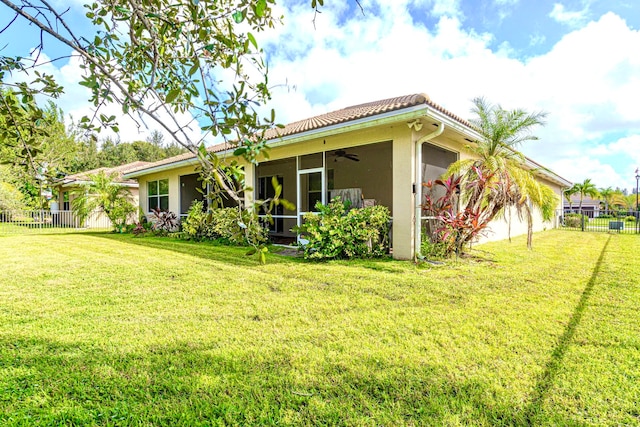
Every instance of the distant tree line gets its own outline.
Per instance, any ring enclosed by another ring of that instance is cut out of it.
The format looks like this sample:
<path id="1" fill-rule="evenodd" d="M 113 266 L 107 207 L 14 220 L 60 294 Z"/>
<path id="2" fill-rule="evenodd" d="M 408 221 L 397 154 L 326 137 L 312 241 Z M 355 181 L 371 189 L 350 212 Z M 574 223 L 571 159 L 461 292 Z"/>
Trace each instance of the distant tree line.
<path id="1" fill-rule="evenodd" d="M 100 142 L 93 138 L 84 138 L 79 141 L 78 149 L 75 157 L 69 166 L 68 173 L 72 173 L 104 167 L 112 167 L 136 161 L 144 161 L 153 162 L 184 153 L 186 149 L 174 142 L 168 144 L 164 142 L 164 136 L 158 131 L 153 131 L 146 140 L 138 140 L 131 142 L 126 142 L 109 137 Z"/>
<path id="2" fill-rule="evenodd" d="M 175 142 L 166 143 L 162 133 L 154 130 L 147 139 L 124 143 L 120 138 L 114 139 L 110 137 L 100 140 L 94 135 L 88 135 L 80 131 L 76 125 L 65 126 L 63 111 L 52 102 L 48 102 L 41 115 L 31 117 L 31 111 L 22 111 L 24 123 L 36 123 L 38 131 L 31 133 L 29 144 L 34 148 L 26 153 L 20 140 L 12 137 L 10 123 L 16 123 L 15 117 L 9 118 L 0 115 L 0 211 L 13 209 L 46 207 L 46 197 L 42 197 L 43 191 L 49 189 L 52 182 L 67 175 L 102 167 L 111 167 L 139 160 L 153 162 L 183 153 L 187 150 Z M 13 103 L 13 94 L 3 90 L 0 96 L 5 103 Z"/>

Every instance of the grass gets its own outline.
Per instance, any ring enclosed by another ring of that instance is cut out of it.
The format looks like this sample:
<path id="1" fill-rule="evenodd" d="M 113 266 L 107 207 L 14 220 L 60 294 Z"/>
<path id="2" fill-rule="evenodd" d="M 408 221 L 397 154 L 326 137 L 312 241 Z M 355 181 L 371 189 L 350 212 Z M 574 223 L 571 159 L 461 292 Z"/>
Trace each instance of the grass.
<path id="1" fill-rule="evenodd" d="M 22 235 L 0 236 L 0 406 L 1 425 L 121 425 L 125 426 L 201 425 L 640 425 L 640 313 L 640 268 L 634 257 L 640 250 L 639 236 L 551 231 L 535 235 L 533 252 L 528 252 L 522 238 L 480 246 L 475 258 L 437 267 L 386 260 L 311 264 L 297 259 L 271 256 L 266 266 L 260 266 L 242 250 L 173 240 L 105 234 Z"/>
<path id="2" fill-rule="evenodd" d="M 0 237 L 10 234 L 62 234 L 69 233 L 92 232 L 110 232 L 113 227 L 95 227 L 91 229 L 87 228 L 81 228 L 69 226 L 53 226 L 53 224 L 32 222 L 4 222 L 0 221 Z"/>

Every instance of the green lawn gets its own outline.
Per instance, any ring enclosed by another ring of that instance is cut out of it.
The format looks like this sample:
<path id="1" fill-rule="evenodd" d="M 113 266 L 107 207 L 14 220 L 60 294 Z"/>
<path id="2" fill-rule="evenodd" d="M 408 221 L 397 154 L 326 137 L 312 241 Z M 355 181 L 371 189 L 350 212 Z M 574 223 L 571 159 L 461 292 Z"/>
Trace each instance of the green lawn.
<path id="1" fill-rule="evenodd" d="M 271 425 L 361 425 L 366 426 L 439 425 L 640 425 L 640 262 L 640 236 L 552 231 L 534 235 L 534 251 L 528 252 L 523 238 L 478 246 L 478 258 L 440 267 L 416 267 L 409 262 L 379 261 L 312 263 L 272 255 L 265 267 L 242 255 L 243 250 L 164 239 L 101 234 L 0 236 L 0 425 L 116 425 L 120 426 Z"/>

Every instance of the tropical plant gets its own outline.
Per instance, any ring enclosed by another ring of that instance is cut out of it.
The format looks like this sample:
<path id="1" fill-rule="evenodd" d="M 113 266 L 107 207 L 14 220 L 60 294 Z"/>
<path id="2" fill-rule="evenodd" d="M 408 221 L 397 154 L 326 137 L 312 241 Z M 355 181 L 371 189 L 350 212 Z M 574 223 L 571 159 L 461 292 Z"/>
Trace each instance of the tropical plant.
<path id="1" fill-rule="evenodd" d="M 615 189 L 614 191 L 612 187 L 609 187 L 605 188 L 599 188 L 598 192 L 600 196 L 604 201 L 605 205 L 605 212 L 609 212 L 610 203 L 615 193 Z"/>
<path id="2" fill-rule="evenodd" d="M 563 193 L 564 197 L 567 202 L 569 206 L 569 211 L 573 211 L 572 202 L 573 204 L 572 196 L 576 194 L 577 191 L 575 185 L 572 185 L 572 186 L 564 190 Z"/>
<path id="3" fill-rule="evenodd" d="M 579 211 L 582 212 L 582 206 L 584 197 L 587 196 L 593 198 L 597 197 L 599 193 L 597 187 L 591 181 L 591 179 L 586 179 L 581 183 L 574 183 L 575 190 L 575 194 L 579 194 L 580 198 L 579 205 Z"/>
<path id="4" fill-rule="evenodd" d="M 499 105 L 490 104 L 483 98 L 474 98 L 472 112 L 476 116 L 469 121 L 477 130 L 481 138 L 466 148 L 473 153 L 475 158 L 459 160 L 449 167 L 447 174 L 460 176 L 461 199 L 463 206 L 462 211 L 478 214 L 482 213 L 482 221 L 490 221 L 496 217 L 504 216 L 507 208 L 515 208 L 518 215 L 528 222 L 528 232 L 527 247 L 532 248 L 532 232 L 533 210 L 539 210 L 544 220 L 551 220 L 557 201 L 557 197 L 552 190 L 534 178 L 534 170 L 526 166 L 526 159 L 522 153 L 517 150 L 522 143 L 539 139 L 531 133 L 533 127 L 544 124 L 546 113 L 541 112 L 529 113 L 522 109 L 506 110 Z"/>
<path id="5" fill-rule="evenodd" d="M 200 241 L 211 237 L 209 233 L 210 227 L 208 227 L 207 214 L 203 201 L 198 200 L 194 200 L 191 205 L 187 213 L 187 215 L 181 223 L 183 232 L 185 237 L 190 240 Z"/>
<path id="6" fill-rule="evenodd" d="M 625 197 L 626 204 L 628 209 L 631 210 L 635 211 L 640 210 L 640 207 L 637 202 L 639 197 L 635 194 L 630 194 L 626 196 Z"/>
<path id="7" fill-rule="evenodd" d="M 621 191 L 615 191 L 610 200 L 610 204 L 614 209 L 621 210 L 633 210 L 633 203 L 635 203 L 635 197 L 631 203 L 629 196 L 625 196 Z"/>
<path id="8" fill-rule="evenodd" d="M 87 183 L 82 186 L 80 190 L 73 192 L 74 197 L 71 203 L 73 212 L 79 219 L 82 225 L 93 212 L 101 210 L 108 217 L 116 231 L 122 232 L 131 218 L 136 211 L 129 189 L 117 182 L 118 178 L 118 174 L 106 174 L 103 170 L 96 174 L 88 176 Z"/>
<path id="9" fill-rule="evenodd" d="M 464 245 L 471 242 L 481 236 L 490 222 L 490 209 L 485 209 L 481 206 L 469 206 L 458 210 L 460 187 L 463 178 L 450 176 L 446 179 L 427 182 L 423 185 L 427 189 L 423 206 L 423 213 L 434 220 L 428 220 L 425 229 L 426 235 L 430 238 L 427 246 L 439 253 L 442 252 L 446 257 L 454 253 L 459 254 L 463 251 Z M 474 168 L 479 178 L 467 184 L 467 190 L 473 191 L 470 186 L 486 186 L 486 179 L 478 168 Z M 437 198 L 441 186 L 444 194 Z"/>
<path id="10" fill-rule="evenodd" d="M 390 216 L 388 208 L 381 205 L 349 210 L 348 205 L 337 197 L 325 206 L 318 202 L 315 207 L 316 212 L 306 214 L 302 225 L 294 228 L 307 242 L 302 246 L 304 257 L 308 259 L 365 258 L 382 256 L 388 253 L 389 245 L 388 237 Z"/>
<path id="11" fill-rule="evenodd" d="M 164 236 L 168 235 L 169 233 L 178 232 L 180 224 L 178 216 L 174 212 L 170 211 L 163 210 L 156 208 L 151 209 L 153 217 L 151 223 L 152 221 L 152 229 L 156 234 Z"/>
<path id="12" fill-rule="evenodd" d="M 182 231 L 186 239 L 199 241 L 204 240 L 215 240 L 220 243 L 244 246 L 252 246 L 253 250 L 249 251 L 249 255 L 258 254 L 260 261 L 264 263 L 264 256 L 268 251 L 265 245 L 268 235 L 268 230 L 253 211 L 241 210 L 237 208 L 217 208 L 206 211 L 202 201 L 193 201 L 186 218 L 182 222 Z"/>
<path id="13" fill-rule="evenodd" d="M 152 224 L 148 222 L 137 221 L 129 226 L 128 231 L 132 233 L 135 236 L 140 236 L 147 233 L 148 232 L 152 231 Z"/>

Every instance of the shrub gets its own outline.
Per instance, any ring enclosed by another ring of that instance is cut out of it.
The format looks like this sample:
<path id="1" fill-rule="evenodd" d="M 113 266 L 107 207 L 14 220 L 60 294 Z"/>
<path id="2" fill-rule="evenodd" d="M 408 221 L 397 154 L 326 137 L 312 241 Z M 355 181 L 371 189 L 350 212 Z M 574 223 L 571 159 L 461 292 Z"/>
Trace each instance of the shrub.
<path id="1" fill-rule="evenodd" d="M 358 209 L 347 210 L 346 206 L 339 198 L 335 198 L 326 206 L 320 203 L 316 205 L 317 213 L 306 214 L 304 218 L 304 225 L 295 228 L 308 242 L 303 248 L 305 259 L 312 259 L 361 258 L 383 256 L 388 252 L 389 244 L 388 238 L 390 215 L 388 209 L 383 206 L 374 206 Z"/>
<path id="2" fill-rule="evenodd" d="M 135 224 L 131 224 L 129 227 L 129 231 L 135 236 L 139 236 L 151 231 L 152 228 L 152 224 L 147 222 L 136 222 Z"/>
<path id="3" fill-rule="evenodd" d="M 465 245 L 474 241 L 484 234 L 487 226 L 495 214 L 494 211 L 498 206 L 491 208 L 487 205 L 468 202 L 466 208 L 458 210 L 459 200 L 459 190 L 462 183 L 462 178 L 451 175 L 446 179 L 426 182 L 422 185 L 427 189 L 422 207 L 424 214 L 434 217 L 435 221 L 428 223 L 425 231 L 430 237 L 429 242 L 438 242 L 437 250 L 444 252 L 445 256 L 462 253 Z M 490 177 L 478 168 L 474 167 L 476 179 L 467 185 L 467 190 L 479 194 L 486 190 Z M 436 188 L 445 193 L 437 198 Z M 428 246 L 426 250 L 436 249 Z"/>
<path id="4" fill-rule="evenodd" d="M 443 259 L 448 258 L 450 254 L 447 244 L 444 242 L 432 241 L 430 233 L 425 229 L 423 229 L 422 237 L 421 240 L 420 253 L 424 258 L 429 259 Z"/>
<path id="5" fill-rule="evenodd" d="M 207 214 L 205 211 L 203 201 L 195 200 L 190 207 L 188 211 L 187 216 L 181 223 L 184 236 L 189 240 L 199 241 L 205 239 L 211 238 L 208 225 Z"/>
<path id="6" fill-rule="evenodd" d="M 588 223 L 589 219 L 586 215 L 575 213 L 567 213 L 564 218 L 564 226 L 571 228 L 581 228 L 583 219 L 585 225 Z"/>
<path id="7" fill-rule="evenodd" d="M 251 211 L 234 208 L 223 208 L 213 210 L 208 215 L 209 219 L 209 232 L 211 237 L 221 242 L 236 245 L 259 245 L 266 242 L 268 232 L 261 224 L 257 215 Z"/>
<path id="8" fill-rule="evenodd" d="M 26 208 L 23 195 L 16 187 L 9 183 L 5 182 L 0 182 L 0 214 L 0 221 L 10 221 L 13 213 L 12 211 L 22 210 Z"/>
<path id="9" fill-rule="evenodd" d="M 167 235 L 170 233 L 178 231 L 179 227 L 179 220 L 177 216 L 174 212 L 157 209 L 152 209 L 153 216 L 152 223 L 153 223 L 152 230 L 160 235 Z"/>
<path id="10" fill-rule="evenodd" d="M 253 212 L 236 208 L 218 208 L 205 213 L 203 201 L 194 201 L 189 210 L 187 216 L 182 223 L 182 230 L 186 238 L 197 241 L 204 240 L 215 240 L 224 244 L 247 246 L 259 246 L 267 241 L 268 231 L 260 223 L 258 216 Z"/>
<path id="11" fill-rule="evenodd" d="M 632 215 L 628 215 L 630 216 L 626 216 L 624 220 L 627 222 L 634 222 L 636 221 L 636 217 Z"/>
<path id="12" fill-rule="evenodd" d="M 616 215 L 608 214 L 602 214 L 597 217 L 603 219 L 608 219 L 616 217 L 614 216 Z"/>

